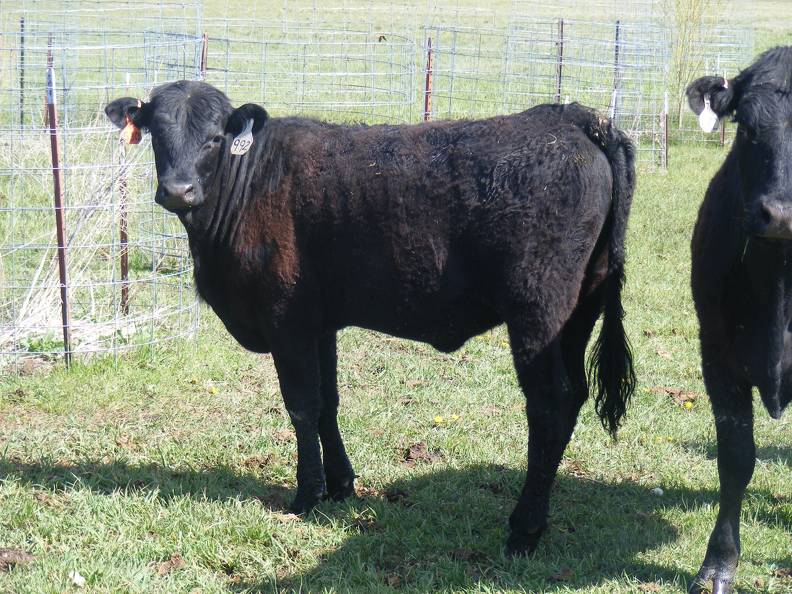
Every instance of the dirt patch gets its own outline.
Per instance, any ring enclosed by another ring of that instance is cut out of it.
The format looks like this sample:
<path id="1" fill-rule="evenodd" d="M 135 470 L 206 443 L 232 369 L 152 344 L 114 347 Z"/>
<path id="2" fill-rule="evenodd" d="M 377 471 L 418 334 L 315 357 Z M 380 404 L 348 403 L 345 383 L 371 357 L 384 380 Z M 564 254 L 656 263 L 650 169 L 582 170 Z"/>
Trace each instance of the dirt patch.
<path id="1" fill-rule="evenodd" d="M 783 580 L 792 580 L 792 568 L 788 567 L 780 568 L 776 569 L 772 572 L 772 576 Z"/>
<path id="2" fill-rule="evenodd" d="M 480 551 L 467 548 L 458 548 L 451 551 L 451 557 L 458 561 L 473 563 L 483 563 L 488 561 L 487 555 Z"/>
<path id="3" fill-rule="evenodd" d="M 263 455 L 253 455 L 246 458 L 242 461 L 242 466 L 250 470 L 261 470 L 266 468 L 272 464 L 275 460 L 275 457 L 271 452 Z"/>
<path id="4" fill-rule="evenodd" d="M 293 430 L 289 429 L 275 430 L 272 435 L 273 439 L 276 443 L 287 443 L 291 441 L 295 438 L 295 434 Z"/>
<path id="5" fill-rule="evenodd" d="M 355 493 L 358 498 L 379 498 L 383 496 L 382 491 L 374 487 L 364 485 L 357 483 L 355 486 Z"/>
<path id="6" fill-rule="evenodd" d="M 704 395 L 702 394 L 677 388 L 664 386 L 655 386 L 650 388 L 650 392 L 670 397 L 676 405 L 684 408 L 688 408 L 698 400 L 703 399 Z"/>
<path id="7" fill-rule="evenodd" d="M 409 505 L 409 496 L 407 492 L 401 489 L 395 488 L 391 488 L 386 490 L 384 494 L 386 500 L 390 503 L 398 503 L 405 506 Z"/>
<path id="8" fill-rule="evenodd" d="M 182 556 L 174 552 L 168 560 L 157 564 L 157 575 L 162 577 L 167 575 L 178 569 L 182 569 L 186 564 Z"/>
<path id="9" fill-rule="evenodd" d="M 562 582 L 569 581 L 574 575 L 573 571 L 569 567 L 564 567 L 552 575 L 551 578 L 553 581 Z"/>
<path id="10" fill-rule="evenodd" d="M 430 450 L 425 442 L 422 441 L 411 445 L 404 453 L 402 464 L 407 467 L 411 468 L 417 465 L 426 463 L 431 464 L 442 460 L 442 453 L 435 450 Z"/>
<path id="11" fill-rule="evenodd" d="M 0 571 L 8 571 L 14 568 L 14 567 L 27 565 L 36 559 L 28 553 L 18 549 L 0 548 Z"/>

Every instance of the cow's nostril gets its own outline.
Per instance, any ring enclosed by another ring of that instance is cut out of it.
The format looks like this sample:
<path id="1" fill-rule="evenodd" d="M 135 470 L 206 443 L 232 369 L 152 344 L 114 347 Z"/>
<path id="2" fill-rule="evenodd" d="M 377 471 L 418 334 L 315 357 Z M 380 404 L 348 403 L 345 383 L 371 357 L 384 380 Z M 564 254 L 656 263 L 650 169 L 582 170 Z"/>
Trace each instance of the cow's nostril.
<path id="1" fill-rule="evenodd" d="M 184 201 L 189 204 L 193 203 L 194 195 L 194 188 L 192 184 L 185 186 L 184 193 Z"/>

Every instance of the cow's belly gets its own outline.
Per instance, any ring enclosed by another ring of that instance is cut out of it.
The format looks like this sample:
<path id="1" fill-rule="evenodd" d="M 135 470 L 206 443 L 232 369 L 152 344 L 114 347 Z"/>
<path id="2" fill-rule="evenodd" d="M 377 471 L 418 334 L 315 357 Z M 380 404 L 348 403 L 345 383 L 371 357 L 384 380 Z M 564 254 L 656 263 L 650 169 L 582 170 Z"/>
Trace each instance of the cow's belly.
<path id="1" fill-rule="evenodd" d="M 357 326 L 404 338 L 425 342 L 444 352 L 456 350 L 468 339 L 494 326 L 502 321 L 491 303 L 480 274 L 471 272 L 470 266 L 446 247 L 422 252 L 414 242 L 410 257 L 391 259 L 382 254 L 378 257 L 372 255 L 345 268 L 342 284 L 329 279 L 323 295 L 333 295 L 323 305 L 327 319 L 341 327 Z"/>
<path id="2" fill-rule="evenodd" d="M 426 343 L 443 352 L 450 352 L 458 349 L 469 339 L 501 323 L 502 319 L 494 310 L 480 303 L 462 300 L 453 302 L 437 300 L 433 302 L 424 301 L 411 307 L 393 305 L 393 309 L 389 311 L 383 308 L 361 310 L 356 314 L 350 315 L 345 325 L 357 326 L 385 333 L 394 336 Z"/>

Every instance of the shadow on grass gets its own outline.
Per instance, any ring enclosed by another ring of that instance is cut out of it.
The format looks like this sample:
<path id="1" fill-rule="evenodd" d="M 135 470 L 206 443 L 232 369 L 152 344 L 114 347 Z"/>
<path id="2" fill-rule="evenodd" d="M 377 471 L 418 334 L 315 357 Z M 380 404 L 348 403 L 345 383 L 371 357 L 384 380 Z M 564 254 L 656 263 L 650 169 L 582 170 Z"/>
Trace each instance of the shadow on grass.
<path id="1" fill-rule="evenodd" d="M 772 446 L 758 446 L 756 449 L 756 457 L 759 462 L 779 464 L 792 468 L 792 446 Z M 682 446 L 687 450 L 698 455 L 702 455 L 711 460 L 717 460 L 717 445 L 714 440 L 705 442 L 698 441 L 683 443 Z"/>
<path id="2" fill-rule="evenodd" d="M 663 497 L 654 496 L 647 487 L 628 482 L 617 484 L 603 483 L 567 475 L 560 476 L 552 494 L 550 526 L 531 559 L 508 560 L 501 551 L 507 534 L 506 521 L 519 493 L 524 471 L 495 465 L 477 465 L 458 469 L 429 466 L 413 469 L 411 477 L 395 481 L 381 489 L 363 489 L 364 496 L 340 504 L 325 503 L 304 520 L 332 526 L 347 536 L 338 548 L 320 557 L 314 568 L 306 572 L 266 578 L 254 583 L 228 583 L 234 589 L 264 592 L 339 588 L 371 591 L 404 588 L 416 591 L 447 589 L 513 588 L 546 591 L 599 585 L 608 579 L 675 582 L 680 586 L 692 576 L 679 574 L 676 569 L 644 562 L 641 554 L 677 541 L 677 530 L 657 512 L 676 508 L 688 511 L 717 502 L 717 492 L 708 490 L 668 489 Z M 129 465 L 122 462 L 70 464 L 5 460 L 0 460 L 0 480 L 8 478 L 42 489 L 57 491 L 80 487 L 99 493 L 135 492 L 153 493 L 164 502 L 185 496 L 211 500 L 254 499 L 273 511 L 283 512 L 292 492 L 284 485 L 269 484 L 225 466 L 204 470 L 172 470 L 157 464 Z"/>
<path id="3" fill-rule="evenodd" d="M 645 562 L 641 554 L 677 541 L 677 530 L 657 512 L 676 509 L 688 511 L 717 503 L 717 491 L 668 488 L 662 498 L 652 494 L 649 488 L 629 482 L 612 484 L 566 475 L 559 476 L 552 494 L 550 524 L 533 558 L 508 560 L 501 550 L 507 534 L 506 521 L 522 485 L 524 471 L 496 465 L 476 465 L 458 469 L 435 466 L 417 467 L 409 478 L 394 481 L 381 489 L 363 489 L 364 495 L 339 504 L 325 503 L 304 519 L 341 530 L 348 536 L 341 546 L 321 558 L 312 570 L 277 579 L 270 577 L 254 583 L 236 581 L 228 584 L 234 589 L 257 592 L 304 591 L 338 588 L 364 591 L 402 589 L 417 591 L 504 588 L 550 591 L 599 585 L 610 579 L 675 583 L 681 588 L 691 577 L 672 568 Z M 165 502 L 182 496 L 221 501 L 230 499 L 257 500 L 274 512 L 284 512 L 292 492 L 286 485 L 268 483 L 229 467 L 175 471 L 159 464 L 129 465 L 123 462 L 67 464 L 0 459 L 0 480 L 11 479 L 52 492 L 82 487 L 97 493 L 152 493 Z M 750 489 L 760 522 L 791 529 L 792 519 L 780 516 L 773 494 Z"/>
<path id="4" fill-rule="evenodd" d="M 2 457 L 0 461 L 0 479 L 17 478 L 24 483 L 44 489 L 56 491 L 82 487 L 95 492 L 107 494 L 122 491 L 133 493 L 150 493 L 156 491 L 158 498 L 166 501 L 178 497 L 191 496 L 196 498 L 220 501 L 239 498 L 258 500 L 271 511 L 283 512 L 287 510 L 290 492 L 287 485 L 265 483 L 248 474 L 239 474 L 237 469 L 221 466 L 204 469 L 171 469 L 166 466 L 157 464 L 130 465 L 120 461 L 104 462 L 86 462 L 74 464 L 62 464 L 50 462 L 45 459 L 38 462 L 21 461 Z"/>

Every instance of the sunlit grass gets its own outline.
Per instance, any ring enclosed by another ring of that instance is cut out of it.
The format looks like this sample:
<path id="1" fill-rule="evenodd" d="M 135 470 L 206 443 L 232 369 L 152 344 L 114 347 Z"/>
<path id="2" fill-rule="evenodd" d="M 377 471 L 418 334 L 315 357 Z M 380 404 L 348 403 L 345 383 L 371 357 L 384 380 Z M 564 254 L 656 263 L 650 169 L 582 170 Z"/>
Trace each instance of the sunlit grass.
<path id="1" fill-rule="evenodd" d="M 210 311 L 203 312 L 203 327 L 197 341 L 79 365 L 68 372 L 55 365 L 21 377 L 5 377 L 0 384 L 0 547 L 20 548 L 36 556 L 31 564 L 0 574 L 0 592 L 60 592 L 77 590 L 68 576 L 74 569 L 87 579 L 83 592 L 393 592 L 680 592 L 699 566 L 717 511 L 718 487 L 713 424 L 699 369 L 697 327 L 689 289 L 689 243 L 696 212 L 707 183 L 725 155 L 719 147 L 672 147 L 669 172 L 641 169 L 628 238 L 627 329 L 634 345 L 639 385 L 628 419 L 616 443 L 607 437 L 588 403 L 584 408 L 552 495 L 550 526 L 533 558 L 513 561 L 502 556 L 507 519 L 523 481 L 527 435 L 522 396 L 517 386 L 503 328 L 479 336 L 449 356 L 428 347 L 357 329 L 343 331 L 340 342 L 341 427 L 358 479 L 360 497 L 341 504 L 324 504 L 306 519 L 297 519 L 284 511 L 295 487 L 296 448 L 270 356 L 252 355 L 236 345 Z M 757 400 L 757 468 L 744 505 L 738 591 L 778 594 L 792 592 L 792 478 L 792 417 L 771 421 Z M 408 448 L 422 442 L 430 454 L 424 462 L 404 463 Z"/>

